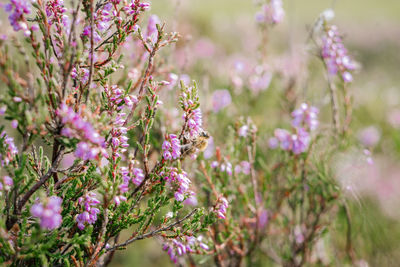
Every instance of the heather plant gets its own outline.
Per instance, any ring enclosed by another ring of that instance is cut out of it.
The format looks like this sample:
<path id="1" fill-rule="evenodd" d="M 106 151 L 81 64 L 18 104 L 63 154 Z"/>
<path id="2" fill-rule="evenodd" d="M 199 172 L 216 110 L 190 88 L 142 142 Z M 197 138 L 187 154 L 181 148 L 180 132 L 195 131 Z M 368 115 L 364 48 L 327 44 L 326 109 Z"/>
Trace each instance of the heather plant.
<path id="1" fill-rule="evenodd" d="M 124 1 L 116 0 L 83 0 L 66 3 L 60 0 L 34 1 L 11 0 L 4 7 L 14 32 L 3 36 L 0 41 L 0 65 L 2 82 L 5 87 L 0 98 L 0 113 L 2 117 L 0 155 L 1 170 L 0 185 L 0 263 L 15 266 L 106 266 L 112 261 L 116 251 L 139 245 L 138 241 L 152 237 L 175 265 L 256 266 L 300 266 L 314 264 L 332 265 L 336 260 L 326 257 L 326 251 L 343 250 L 337 261 L 354 264 L 356 258 L 353 251 L 350 214 L 343 190 L 333 174 L 332 161 L 335 156 L 354 147 L 351 128 L 352 104 L 350 88 L 357 65 L 345 47 L 339 29 L 330 22 L 334 13 L 328 9 L 311 26 L 306 46 L 310 56 L 316 56 L 326 88 L 315 89 L 330 98 L 329 104 L 299 91 L 302 77 L 290 69 L 275 66 L 270 42 L 275 30 L 285 17 L 282 0 L 257 1 L 258 12 L 255 17 L 259 38 L 254 54 L 242 55 L 246 60 L 215 58 L 211 79 L 218 75 L 225 76 L 208 99 L 205 78 L 199 85 L 189 77 L 196 76 L 196 64 L 190 65 L 190 60 L 208 58 L 215 51 L 212 42 L 198 42 L 200 49 L 192 48 L 186 39 L 176 32 L 169 32 L 158 16 L 150 13 L 150 3 L 139 0 Z M 271 128 L 265 127 L 268 114 L 261 121 L 251 116 L 251 108 L 268 89 L 279 96 L 275 108 L 280 119 Z M 340 246 L 331 241 L 340 214 L 345 220 L 345 245 Z M 366 163 L 373 164 L 370 149 L 359 155 Z M 178 63 L 181 52 L 193 49 L 183 64 Z M 310 63 L 302 65 L 305 72 L 313 72 Z M 239 109 L 229 109 L 235 102 Z"/>
<path id="2" fill-rule="evenodd" d="M 280 92 L 282 104 L 281 115 L 282 119 L 277 128 L 262 133 L 251 119 L 243 117 L 237 120 L 225 116 L 223 119 L 229 121 L 228 128 L 220 142 L 215 138 L 213 144 L 204 155 L 197 158 L 198 179 L 196 181 L 198 202 L 207 204 L 216 203 L 213 208 L 221 220 L 214 223 L 206 234 L 212 242 L 208 254 L 213 255 L 208 260 L 208 264 L 218 266 L 275 266 L 301 266 L 311 264 L 331 264 L 336 260 L 328 256 L 331 251 L 338 249 L 332 241 L 338 217 L 345 218 L 344 226 L 346 235 L 345 245 L 341 247 L 341 261 L 355 263 L 356 259 L 353 251 L 350 213 L 345 195 L 334 175 L 331 163 L 335 156 L 351 148 L 351 133 L 349 129 L 351 120 L 351 101 L 349 89 L 356 64 L 348 54 L 336 26 L 329 25 L 332 11 L 328 10 L 319 17 L 311 28 L 310 37 L 307 44 L 310 55 L 316 55 L 325 71 L 319 79 L 327 81 L 323 93 L 331 97 L 330 105 L 323 105 L 321 100 L 313 100 L 295 89 L 296 77 L 292 77 L 286 88 Z M 272 70 L 265 66 L 271 56 L 265 40 L 272 34 L 272 26 L 280 22 L 284 13 L 278 1 L 269 1 L 261 7 L 265 15 L 257 14 L 256 19 L 262 31 L 258 53 L 259 61 L 254 71 L 243 71 L 245 67 L 242 62 L 236 62 L 231 80 L 231 90 L 221 89 L 215 90 L 212 96 L 212 116 L 220 116 L 221 111 L 237 99 L 242 98 L 245 91 L 257 96 L 268 88 L 271 82 Z M 331 108 L 332 119 L 321 120 L 321 109 Z M 366 151 L 365 164 L 371 163 L 370 152 Z M 193 258 L 188 257 L 189 261 L 194 264 Z M 346 135 L 349 139 L 341 138 Z M 314 105 L 311 100 L 319 104 Z M 280 19 L 271 19 L 275 16 Z"/>
<path id="3" fill-rule="evenodd" d="M 157 59 L 161 49 L 177 41 L 178 33 L 168 33 L 155 16 L 150 16 L 147 25 L 141 21 L 150 4 L 142 1 L 73 1 L 70 6 L 62 1 L 11 1 L 4 6 L 15 32 L 1 41 L 0 63 L 2 80 L 8 88 L 1 96 L 2 115 L 18 133 L 16 140 L 9 136 L 6 129 L 2 127 L 1 165 L 2 165 L 0 235 L 0 263 L 16 266 L 57 266 L 76 265 L 81 266 L 108 265 L 116 251 L 136 241 L 157 236 L 165 241 L 165 247 L 172 258 L 187 253 L 198 253 L 209 248 L 198 232 L 204 230 L 218 218 L 214 210 L 203 208 L 191 208 L 183 202 L 195 193 L 191 190 L 191 177 L 183 170 L 181 162 L 187 155 L 181 153 L 197 153 L 191 143 L 203 130 L 199 98 L 196 85 L 181 85 L 180 103 L 183 117 L 180 132 L 174 132 L 165 125 L 157 111 L 163 103 L 159 96 L 161 91 L 171 85 L 161 59 Z M 134 64 L 127 64 L 122 55 L 130 49 L 136 49 L 130 59 Z M 23 54 L 25 66 L 20 65 L 12 56 L 19 51 Z M 130 229 L 131 234 L 123 239 L 119 235 L 123 229 Z M 127 73 L 125 66 L 133 68 Z"/>

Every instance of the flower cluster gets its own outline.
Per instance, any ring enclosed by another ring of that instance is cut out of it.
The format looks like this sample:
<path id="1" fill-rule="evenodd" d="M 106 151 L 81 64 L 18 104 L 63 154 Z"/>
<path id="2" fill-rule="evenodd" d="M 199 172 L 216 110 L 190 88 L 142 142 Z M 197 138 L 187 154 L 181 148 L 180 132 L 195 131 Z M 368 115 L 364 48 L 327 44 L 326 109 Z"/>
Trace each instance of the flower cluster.
<path id="1" fill-rule="evenodd" d="M 89 70 L 86 68 L 80 68 L 74 67 L 73 69 L 72 67 L 71 73 L 70 75 L 72 79 L 81 81 L 83 83 L 87 83 L 89 78 Z"/>
<path id="2" fill-rule="evenodd" d="M 309 134 L 308 130 L 314 130 L 318 125 L 317 115 L 319 111 L 316 107 L 309 107 L 307 104 L 303 103 L 300 108 L 296 110 L 291 114 L 293 118 L 292 123 L 293 129 L 292 133 L 284 129 L 279 129 L 279 128 L 274 131 L 274 137 L 270 138 L 269 143 L 270 148 L 274 149 L 280 146 L 280 148 L 287 151 L 291 151 L 295 154 L 299 154 L 304 152 L 308 149 L 311 139 L 310 132 Z"/>
<path id="3" fill-rule="evenodd" d="M 83 119 L 79 114 L 74 112 L 73 109 L 65 104 L 61 104 L 60 108 L 56 112 L 59 117 L 64 125 L 61 134 L 67 137 L 74 138 L 81 140 L 77 145 L 74 155 L 85 160 L 89 160 L 94 159 L 101 153 L 106 156 L 105 146 L 105 142 L 103 137 L 95 130 L 91 124 Z"/>
<path id="4" fill-rule="evenodd" d="M 9 191 L 13 185 L 13 179 L 7 175 L 3 177 L 3 181 L 1 182 L 0 180 L 0 191 L 2 191 L 4 189 L 5 191 Z M 1 192 L 0 193 L 1 196 Z"/>
<path id="5" fill-rule="evenodd" d="M 189 114 L 190 113 L 185 113 L 184 116 L 185 121 L 188 117 L 188 124 L 189 132 L 192 137 L 198 135 L 202 130 L 202 114 L 200 108 L 198 108 L 194 110 Z"/>
<path id="6" fill-rule="evenodd" d="M 24 31 L 24 36 L 29 36 L 31 33 L 25 20 L 23 16 L 31 13 L 31 8 L 30 1 L 24 0 L 11 0 L 10 3 L 6 4 L 5 6 L 5 10 L 9 15 L 8 19 L 14 30 L 14 31 L 18 31 L 20 30 Z"/>
<path id="7" fill-rule="evenodd" d="M 181 148 L 180 141 L 177 137 L 177 136 L 173 134 L 168 134 L 170 135 L 166 135 L 165 140 L 163 143 L 162 147 L 163 153 L 163 158 L 166 160 L 174 159 L 178 159 L 181 155 Z"/>
<path id="8" fill-rule="evenodd" d="M 270 0 L 269 3 L 263 5 L 262 7 L 262 11 L 256 14 L 256 19 L 258 23 L 276 24 L 281 22 L 283 19 L 285 14 L 284 10 L 282 6 L 283 5 L 281 0 Z"/>
<path id="9" fill-rule="evenodd" d="M 111 142 L 111 146 L 113 150 L 114 152 L 115 150 L 115 156 L 118 157 L 121 155 L 118 153 L 122 153 L 125 152 L 127 147 L 129 147 L 128 141 L 128 137 L 126 136 L 127 132 L 127 129 L 128 128 L 120 126 L 122 127 L 114 128 L 111 131 L 111 137 L 112 135 Z"/>
<path id="10" fill-rule="evenodd" d="M 111 131 L 111 145 L 113 152 L 113 156 L 119 157 L 121 153 L 125 152 L 127 147 L 129 146 L 128 142 L 128 138 L 126 135 L 128 129 L 124 126 L 126 119 L 127 114 L 123 112 L 119 112 L 116 116 L 113 122 L 114 126 Z M 130 95 L 125 96 L 123 90 L 116 85 L 110 86 L 107 85 L 103 88 L 108 101 L 108 107 L 110 115 L 115 111 L 120 111 L 126 107 L 132 107 L 138 100 L 136 96 Z"/>
<path id="11" fill-rule="evenodd" d="M 97 199 L 96 198 L 96 194 L 92 192 L 88 192 L 85 196 L 78 199 L 78 203 L 84 207 L 84 212 L 80 213 L 76 218 L 77 225 L 80 230 L 83 230 L 85 227 L 85 223 L 88 224 L 93 224 L 95 223 L 97 219 L 97 215 L 100 211 L 99 209 L 94 206 L 96 206 L 101 202 Z"/>
<path id="12" fill-rule="evenodd" d="M 111 12 L 111 10 L 113 7 L 111 3 L 109 3 L 111 2 L 107 3 L 94 14 L 94 19 L 96 27 L 98 30 L 102 31 L 106 30 L 109 26 L 110 22 L 112 19 L 112 14 L 115 12 Z"/>
<path id="13" fill-rule="evenodd" d="M 184 112 L 183 117 L 185 121 L 187 129 L 191 137 L 197 136 L 202 130 L 202 115 L 201 111 L 199 107 L 199 99 L 196 86 L 188 87 L 184 86 L 182 81 L 182 91 L 180 99 L 181 106 Z"/>
<path id="14" fill-rule="evenodd" d="M 181 170 L 180 172 L 177 168 L 169 168 L 166 173 L 161 173 L 165 180 L 169 182 L 172 185 L 176 187 L 176 190 L 174 194 L 175 199 L 180 202 L 184 200 L 185 196 L 186 195 L 190 193 L 189 187 L 191 182 L 189 178 L 187 177 L 187 173 Z"/>
<path id="15" fill-rule="evenodd" d="M 292 126 L 296 128 L 300 127 L 304 127 L 309 129 L 311 130 L 315 130 L 318 126 L 319 123 L 317 118 L 319 111 L 319 109 L 313 106 L 309 106 L 308 104 L 304 103 L 302 103 L 299 109 L 294 110 L 291 114 L 293 118 L 292 122 Z"/>
<path id="16" fill-rule="evenodd" d="M 231 82 L 233 86 L 236 90 L 236 92 L 240 93 L 244 87 L 249 88 L 254 95 L 258 95 L 259 93 L 268 89 L 271 83 L 272 77 L 272 72 L 270 67 L 265 64 L 255 65 L 251 62 L 247 62 L 243 60 L 235 60 L 231 70 L 230 76 Z"/>
<path id="17" fill-rule="evenodd" d="M 36 203 L 32 206 L 30 210 L 31 214 L 35 217 L 40 218 L 40 224 L 41 228 L 50 230 L 58 228 L 62 222 L 61 210 L 62 198 L 55 196 L 50 196 L 45 204 L 41 203 Z"/>
<path id="18" fill-rule="evenodd" d="M 122 110 L 125 106 L 130 107 L 134 106 L 132 105 L 138 102 L 138 101 L 137 97 L 133 95 L 129 95 L 125 96 L 123 90 L 121 89 L 116 85 L 109 86 L 107 85 L 104 87 L 104 91 L 107 97 L 108 101 L 109 109 L 118 111 Z"/>
<path id="19" fill-rule="evenodd" d="M 302 128 L 295 128 L 293 134 L 286 130 L 282 129 L 276 129 L 274 132 L 274 137 L 269 140 L 269 146 L 273 149 L 279 146 L 282 149 L 288 151 L 293 151 L 294 154 L 298 154 L 302 153 L 306 151 L 309 145 L 311 139 L 309 133 Z"/>
<path id="20" fill-rule="evenodd" d="M 175 238 L 171 240 L 167 240 L 169 241 L 163 244 L 163 250 L 167 251 L 167 252 L 170 257 L 171 261 L 172 261 L 176 264 L 178 261 L 178 256 L 182 256 L 188 253 L 191 253 L 195 251 L 195 247 L 199 247 L 204 250 L 208 250 L 209 249 L 208 245 L 202 242 L 203 238 L 204 237 L 200 236 L 196 238 L 192 236 L 185 236 L 181 239 L 182 238 Z"/>
<path id="21" fill-rule="evenodd" d="M 3 144 L 2 144 L 4 151 L 1 151 L 5 153 L 4 154 L 0 154 L 0 162 L 1 166 L 4 166 L 9 164 L 14 159 L 18 152 L 18 150 L 16 146 L 15 145 L 14 140 L 13 138 L 8 136 L 4 130 L 0 135 L 0 140 L 1 140 Z"/>
<path id="22" fill-rule="evenodd" d="M 69 19 L 67 15 L 65 14 L 67 10 L 64 6 L 63 0 L 52 0 L 47 2 L 46 7 L 46 14 L 48 17 L 49 24 L 52 25 L 54 22 L 59 23 L 61 22 L 66 29 L 69 25 Z"/>
<path id="23" fill-rule="evenodd" d="M 331 75 L 336 75 L 339 73 L 344 82 L 351 82 L 353 79 L 353 75 L 349 72 L 355 69 L 355 64 L 348 54 L 347 50 L 344 45 L 341 37 L 336 26 L 331 26 L 325 28 L 325 34 L 322 38 L 322 46 L 321 55 L 325 62 L 327 67 L 328 73 Z"/>
<path id="24" fill-rule="evenodd" d="M 219 167 L 219 171 L 224 172 L 225 172 L 230 176 L 231 176 L 233 172 L 231 171 L 233 170 L 232 165 L 231 163 L 227 161 L 223 163 L 220 164 L 218 161 L 214 161 L 211 163 L 211 167 L 215 169 L 215 168 Z"/>
<path id="25" fill-rule="evenodd" d="M 145 177 L 143 170 L 139 168 L 132 168 L 131 172 L 127 167 L 121 167 L 120 170 L 122 176 L 123 182 L 119 187 L 119 188 L 122 194 L 123 193 L 127 192 L 129 187 L 129 183 L 131 182 L 137 186 L 139 186 L 143 181 Z"/>
<path id="26" fill-rule="evenodd" d="M 226 198 L 224 197 L 219 197 L 217 201 L 217 203 L 214 209 L 215 212 L 218 218 L 223 219 L 227 218 L 226 217 L 226 211 L 228 207 L 229 204 Z"/>
<path id="27" fill-rule="evenodd" d="M 241 164 L 236 165 L 234 169 L 236 174 L 242 173 L 246 175 L 249 175 L 251 170 L 251 166 L 250 162 L 246 161 L 242 161 L 242 162 L 239 163 Z"/>
<path id="28" fill-rule="evenodd" d="M 130 3 L 127 1 L 123 9 L 128 15 L 132 15 L 148 10 L 150 7 L 150 3 L 146 2 L 138 3 L 139 1 L 130 0 L 132 1 Z M 120 0 L 112 0 L 112 2 L 120 3 Z"/>

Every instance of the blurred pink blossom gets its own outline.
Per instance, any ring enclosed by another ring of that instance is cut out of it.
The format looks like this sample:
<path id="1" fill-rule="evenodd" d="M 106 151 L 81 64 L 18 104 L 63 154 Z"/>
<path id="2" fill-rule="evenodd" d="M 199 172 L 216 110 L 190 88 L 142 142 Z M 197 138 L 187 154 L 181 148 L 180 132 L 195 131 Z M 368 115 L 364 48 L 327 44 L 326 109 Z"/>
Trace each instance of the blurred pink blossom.
<path id="1" fill-rule="evenodd" d="M 361 143 L 366 147 L 373 147 L 378 144 L 379 140 L 380 140 L 381 134 L 379 130 L 374 126 L 370 126 L 360 130 L 358 133 L 358 138 Z"/>
<path id="2" fill-rule="evenodd" d="M 213 111 L 216 113 L 220 111 L 222 109 L 230 105 L 232 101 L 231 96 L 229 91 L 225 89 L 219 89 L 221 90 L 217 90 L 213 93 L 212 98 Z"/>

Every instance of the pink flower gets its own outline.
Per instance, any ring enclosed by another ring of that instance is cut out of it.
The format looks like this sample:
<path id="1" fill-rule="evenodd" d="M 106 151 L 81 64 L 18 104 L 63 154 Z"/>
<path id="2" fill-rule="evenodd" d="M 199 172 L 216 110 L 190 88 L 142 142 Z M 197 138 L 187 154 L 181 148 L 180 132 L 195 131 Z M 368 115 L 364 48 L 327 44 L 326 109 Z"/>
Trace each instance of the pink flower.
<path id="1" fill-rule="evenodd" d="M 18 121 L 14 119 L 14 120 L 11 121 L 11 124 L 12 128 L 16 129 L 18 126 Z"/>
<path id="2" fill-rule="evenodd" d="M 15 145 L 14 140 L 13 138 L 8 136 L 4 130 L 0 135 L 0 140 L 4 141 L 3 142 L 3 145 L 5 149 L 6 154 L 0 154 L 0 160 L 1 166 L 3 166 L 7 165 L 12 161 L 13 161 L 15 157 L 18 153 L 18 150 L 16 146 Z"/>
<path id="3" fill-rule="evenodd" d="M 242 137 L 246 137 L 248 134 L 249 127 L 246 125 L 244 125 L 239 128 L 238 135 Z"/>
<path id="4" fill-rule="evenodd" d="M 78 144 L 75 152 L 75 156 L 79 157 L 85 160 L 95 159 L 99 153 L 106 154 L 105 148 L 105 141 L 103 137 L 97 132 L 91 124 L 83 119 L 80 114 L 76 113 L 72 108 L 63 103 L 55 113 L 61 118 L 61 120 L 65 125 L 61 132 L 61 134 L 67 137 L 72 138 L 76 138 L 81 140 Z"/>
<path id="5" fill-rule="evenodd" d="M 100 201 L 96 199 L 96 194 L 92 192 L 88 192 L 85 196 L 78 199 L 78 203 L 84 207 L 84 211 L 81 213 L 76 217 L 76 221 L 80 230 L 82 230 L 85 228 L 85 224 L 94 224 L 97 220 L 97 215 L 100 211 L 99 209 L 94 206 L 97 206 L 100 202 Z"/>
<path id="6" fill-rule="evenodd" d="M 171 185 L 175 185 L 176 186 L 176 190 L 174 194 L 175 199 L 180 202 L 184 200 L 185 196 L 186 195 L 190 192 L 189 187 L 191 182 L 189 178 L 187 177 L 187 173 L 183 171 L 178 171 L 178 169 L 176 168 L 169 168 L 167 173 L 161 174 L 163 175 L 165 180 L 169 182 Z"/>
<path id="7" fill-rule="evenodd" d="M 217 90 L 213 93 L 212 98 L 213 111 L 216 113 L 220 111 L 222 109 L 230 105 L 232 101 L 231 96 L 228 90 L 224 89 L 220 89 L 222 90 Z"/>
<path id="8" fill-rule="evenodd" d="M 165 140 L 163 143 L 162 147 L 163 153 L 163 157 L 165 160 L 176 159 L 180 157 L 181 153 L 181 148 L 180 141 L 177 137 L 176 135 L 172 134 L 168 135 L 167 135 Z"/>
<path id="9" fill-rule="evenodd" d="M 220 197 L 217 201 L 217 202 L 215 210 L 217 217 L 221 219 L 225 219 L 226 217 L 226 212 L 229 204 L 226 198 L 224 197 Z"/>
<path id="10" fill-rule="evenodd" d="M 339 73 L 342 80 L 346 83 L 352 82 L 353 80 L 352 74 L 349 72 L 355 69 L 355 64 L 352 59 L 348 56 L 348 52 L 344 45 L 341 37 L 336 26 L 331 26 L 326 28 L 325 34 L 322 38 L 322 44 L 321 55 L 324 60 L 328 70 L 328 74 L 335 75 Z"/>
<path id="11" fill-rule="evenodd" d="M 6 106 L 2 106 L 1 108 L 0 106 L 0 115 L 4 115 L 7 109 L 7 107 Z"/>
<path id="12" fill-rule="evenodd" d="M 276 24 L 281 22 L 283 20 L 285 13 L 282 6 L 283 5 L 281 0 L 270 0 L 268 4 L 263 5 L 262 10 L 263 8 L 262 12 L 257 13 L 256 16 L 256 21 L 260 23 Z"/>
<path id="13" fill-rule="evenodd" d="M 381 136 L 380 131 L 374 126 L 370 126 L 360 130 L 358 133 L 358 138 L 361 143 L 366 147 L 373 147 L 378 144 L 379 141 Z"/>
<path id="14" fill-rule="evenodd" d="M 48 201 L 44 204 L 40 203 L 33 204 L 30 210 L 32 216 L 40 218 L 40 225 L 42 229 L 52 230 L 57 228 L 61 225 L 62 221 L 61 210 L 62 198 L 55 196 L 53 196 L 46 200 Z"/>
<path id="15" fill-rule="evenodd" d="M 319 123 L 317 118 L 319 111 L 317 107 L 307 105 L 306 103 L 301 104 L 301 105 L 299 109 L 294 110 L 291 114 L 293 118 L 292 122 L 292 126 L 295 127 L 302 127 L 306 126 L 307 128 L 311 130 L 315 130 L 317 127 Z"/>

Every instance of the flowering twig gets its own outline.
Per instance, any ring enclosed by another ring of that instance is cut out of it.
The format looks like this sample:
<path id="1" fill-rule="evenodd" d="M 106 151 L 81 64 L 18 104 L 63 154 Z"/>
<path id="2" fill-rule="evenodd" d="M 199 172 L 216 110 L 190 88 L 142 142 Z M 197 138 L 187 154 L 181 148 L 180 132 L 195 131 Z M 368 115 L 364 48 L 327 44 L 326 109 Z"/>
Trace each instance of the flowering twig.
<path id="1" fill-rule="evenodd" d="M 131 243 L 140 240 L 147 238 L 152 237 L 163 231 L 167 231 L 180 224 L 184 221 L 190 218 L 198 209 L 193 209 L 192 211 L 180 219 L 176 220 L 175 222 L 168 225 L 147 233 L 131 238 L 124 242 L 113 246 L 105 250 L 108 251 L 106 252 L 112 251 L 121 247 L 125 247 Z"/>

